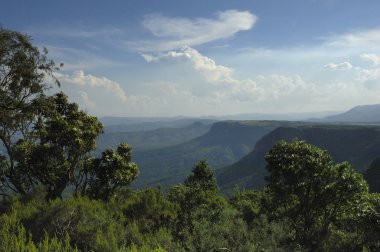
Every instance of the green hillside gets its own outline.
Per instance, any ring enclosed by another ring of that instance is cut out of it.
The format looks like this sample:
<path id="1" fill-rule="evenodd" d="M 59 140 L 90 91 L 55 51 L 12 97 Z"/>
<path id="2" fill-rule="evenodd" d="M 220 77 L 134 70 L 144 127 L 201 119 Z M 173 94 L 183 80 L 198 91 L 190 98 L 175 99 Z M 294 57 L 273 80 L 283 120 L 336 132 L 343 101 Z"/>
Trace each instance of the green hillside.
<path id="1" fill-rule="evenodd" d="M 240 184 L 245 187 L 250 188 L 260 188 L 265 185 L 265 178 L 266 174 L 264 156 L 275 143 L 281 140 L 290 141 L 294 139 L 304 140 L 323 149 L 327 149 L 333 158 L 335 162 L 348 161 L 357 170 L 361 172 L 365 171 L 374 159 L 380 155 L 380 127 L 372 126 L 327 125 L 307 125 L 309 126 L 289 127 L 279 127 L 258 141 L 253 151 L 234 164 L 223 168 L 219 170 L 217 178 L 220 185 L 225 189 L 232 188 L 235 184 Z"/>
<path id="2" fill-rule="evenodd" d="M 183 181 L 183 180 L 196 162 L 202 159 L 206 159 L 213 168 L 218 168 L 235 162 L 251 151 L 259 139 L 277 127 L 280 122 L 254 122 L 250 121 L 244 122 L 232 121 L 215 123 L 209 132 L 202 136 L 194 139 L 185 143 L 170 147 L 159 149 L 144 151 L 134 151 L 134 160 L 139 165 L 141 172 L 138 178 L 134 184 L 137 187 L 143 187 L 154 184 L 169 185 Z"/>

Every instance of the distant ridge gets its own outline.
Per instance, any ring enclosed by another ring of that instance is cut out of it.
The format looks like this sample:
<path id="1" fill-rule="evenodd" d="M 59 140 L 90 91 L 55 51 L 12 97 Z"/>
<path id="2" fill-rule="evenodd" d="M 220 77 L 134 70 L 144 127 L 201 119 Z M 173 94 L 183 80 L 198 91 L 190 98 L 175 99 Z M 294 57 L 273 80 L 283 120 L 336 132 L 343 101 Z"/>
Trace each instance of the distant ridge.
<path id="1" fill-rule="evenodd" d="M 340 122 L 347 123 L 345 122 L 356 123 L 380 123 L 380 104 L 374 104 L 372 105 L 367 105 L 357 106 L 353 108 L 346 112 L 339 114 L 325 117 L 325 118 L 317 120 L 315 121 L 330 122 Z"/>
<path id="2" fill-rule="evenodd" d="M 270 113 L 247 113 L 226 115 L 214 116 L 216 115 L 202 116 L 185 116 L 163 117 L 126 117 L 106 116 L 99 119 L 106 126 L 113 126 L 117 127 L 121 125 L 137 125 L 149 123 L 152 124 L 165 124 L 165 127 L 172 127 L 174 123 L 182 126 L 185 124 L 190 124 L 191 122 L 203 120 L 208 120 L 213 122 L 220 121 L 234 120 L 238 121 L 249 120 L 258 120 L 260 121 L 265 120 L 288 121 L 303 121 L 308 120 L 311 118 L 318 118 L 315 120 L 319 120 L 322 118 L 340 113 L 336 111 L 322 111 L 318 112 L 309 112 L 287 113 L 280 113 L 276 114 Z"/>
<path id="3" fill-rule="evenodd" d="M 267 134 L 256 143 L 254 150 L 235 163 L 220 169 L 217 173 L 217 180 L 222 189 L 227 191 L 239 184 L 246 188 L 261 189 L 266 183 L 264 179 L 268 172 L 265 170 L 266 162 L 264 159 L 265 154 L 280 140 L 291 141 L 295 139 L 304 140 L 316 146 L 327 150 L 331 155 L 336 163 L 347 161 L 358 171 L 363 172 L 368 168 L 372 161 L 380 155 L 380 126 L 356 125 L 336 125 L 330 124 L 328 125 L 308 125 L 296 127 L 279 127 Z"/>

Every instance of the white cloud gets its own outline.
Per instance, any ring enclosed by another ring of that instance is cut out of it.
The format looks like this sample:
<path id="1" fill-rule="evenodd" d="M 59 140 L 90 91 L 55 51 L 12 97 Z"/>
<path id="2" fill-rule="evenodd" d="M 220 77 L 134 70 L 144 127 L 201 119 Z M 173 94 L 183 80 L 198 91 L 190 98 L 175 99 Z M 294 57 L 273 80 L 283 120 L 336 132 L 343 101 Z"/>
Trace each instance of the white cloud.
<path id="1" fill-rule="evenodd" d="M 380 28 L 375 28 L 377 29 L 373 29 L 348 33 L 340 35 L 331 36 L 327 38 L 325 38 L 328 45 L 339 47 L 374 47 L 372 46 L 378 47 L 380 42 Z"/>
<path id="2" fill-rule="evenodd" d="M 96 108 L 96 104 L 89 96 L 87 92 L 83 91 L 78 91 L 78 93 L 82 99 L 82 100 L 87 107 L 93 110 Z"/>
<path id="3" fill-rule="evenodd" d="M 133 94 L 127 94 L 119 83 L 105 77 L 101 77 L 86 73 L 82 70 L 69 74 L 55 73 L 55 76 L 61 81 L 61 88 L 73 101 L 78 103 L 82 107 L 88 109 L 90 112 L 100 116 L 107 115 L 122 116 L 127 114 L 135 116 L 141 116 L 141 113 L 148 114 L 154 117 L 155 109 L 163 104 L 167 103 L 167 101 L 161 97 L 155 96 L 155 93 L 149 94 L 141 94 L 141 92 Z M 53 92 L 57 92 L 57 88 L 53 88 Z"/>
<path id="4" fill-rule="evenodd" d="M 375 54 L 361 54 L 360 57 L 364 60 L 370 61 L 372 62 L 374 66 L 380 65 L 380 57 Z"/>
<path id="5" fill-rule="evenodd" d="M 377 68 L 373 69 L 360 69 L 360 75 L 359 80 L 363 82 L 379 80 L 380 82 L 380 68 Z"/>
<path id="6" fill-rule="evenodd" d="M 292 96 L 300 94 L 309 94 L 311 95 L 316 93 L 316 89 L 315 85 L 311 83 L 307 83 L 298 75 L 294 76 L 290 76 L 273 74 L 274 75 L 262 76 L 258 76 L 252 80 L 253 79 L 242 80 L 237 83 L 233 86 L 232 90 L 226 90 L 224 96 L 228 97 L 242 101 L 272 101 L 281 99 L 285 97 Z"/>
<path id="7" fill-rule="evenodd" d="M 113 94 L 119 99 L 124 102 L 128 100 L 129 99 L 125 92 L 121 87 L 119 83 L 115 82 L 104 77 L 99 77 L 89 74 L 86 75 L 83 70 L 78 70 L 80 71 L 76 71 L 71 75 L 62 75 L 58 76 L 60 80 L 76 85 L 81 86 L 98 87 L 102 87 Z"/>
<path id="8" fill-rule="evenodd" d="M 352 64 L 350 62 L 346 61 L 345 62 L 339 63 L 331 63 L 324 65 L 324 68 L 334 70 L 348 70 L 353 68 Z"/>
<path id="9" fill-rule="evenodd" d="M 326 69 L 345 70 L 352 69 L 352 71 L 342 73 L 338 71 L 333 71 L 326 73 L 327 77 L 323 79 L 290 73 L 286 71 L 282 73 L 267 73 L 246 78 L 240 78 L 235 75 L 232 68 L 218 64 L 212 59 L 191 48 L 187 47 L 180 50 L 175 50 L 164 53 L 142 55 L 148 63 L 175 62 L 176 69 L 186 69 L 198 80 L 200 75 L 204 81 L 193 82 L 185 80 L 174 87 L 168 88 L 167 101 L 178 99 L 184 104 L 189 104 L 188 110 L 192 105 L 210 113 L 227 114 L 225 113 L 262 112 L 282 113 L 289 112 L 300 112 L 324 110 L 342 110 L 347 109 L 357 104 L 374 103 L 380 99 L 380 87 L 377 81 L 380 77 L 380 70 L 374 69 L 363 69 L 359 67 L 354 68 L 351 62 L 331 63 L 326 65 Z M 317 65 L 326 57 L 322 57 L 319 62 L 312 64 L 316 68 L 311 72 L 324 74 Z M 311 56 L 305 48 L 305 55 Z M 375 80 L 369 84 L 368 80 Z M 218 110 L 216 106 L 223 108 Z M 360 74 L 361 79 L 357 78 Z M 209 85 L 214 83 L 218 85 Z M 350 55 L 355 58 L 354 54 Z"/>
<path id="10" fill-rule="evenodd" d="M 186 62 L 190 62 L 192 68 L 204 78 L 205 82 L 198 85 L 204 85 L 201 87 L 192 85 L 193 90 L 192 95 L 199 93 L 198 90 L 202 90 L 202 94 L 198 95 L 209 96 L 209 98 L 223 100 L 223 99 L 239 101 L 262 101 L 277 100 L 283 97 L 305 92 L 313 93 L 316 90 L 313 84 L 307 83 L 299 76 L 290 76 L 275 74 L 267 76 L 258 76 L 253 79 L 238 79 L 233 76 L 233 69 L 222 65 L 218 64 L 212 59 L 203 55 L 193 48 L 185 47 L 177 51 L 171 51 L 155 55 L 147 54 L 142 54 L 142 57 L 148 62 L 175 61 L 180 60 L 186 68 Z M 205 83 L 216 84 L 211 86 L 205 87 Z M 179 94 L 178 88 L 176 88 L 176 94 Z M 189 97 L 189 92 L 187 89 L 186 93 Z"/>
<path id="11" fill-rule="evenodd" d="M 250 30 L 258 18 L 254 15 L 247 11 L 228 10 L 221 12 L 217 12 L 216 19 L 198 18 L 191 19 L 189 18 L 176 18 L 166 17 L 162 15 L 148 15 L 141 24 L 154 35 L 155 39 L 152 41 L 139 41 L 136 43 L 127 43 L 127 46 L 131 46 L 140 51 L 164 51 L 176 49 L 186 45 L 191 46 L 199 45 L 214 41 L 231 37 L 240 31 Z"/>
<path id="12" fill-rule="evenodd" d="M 236 82 L 236 80 L 232 78 L 233 69 L 228 67 L 216 64 L 215 61 L 208 57 L 204 56 L 194 49 L 186 46 L 181 49 L 177 51 L 171 51 L 164 53 L 159 54 L 155 56 L 150 54 L 142 54 L 142 56 L 148 63 L 169 60 L 182 59 L 191 62 L 193 68 L 198 71 L 202 73 L 205 78 L 210 82 Z"/>
<path id="13" fill-rule="evenodd" d="M 380 67 L 379 69 L 380 63 L 380 57 L 375 54 L 371 54 L 365 53 L 360 55 L 360 58 L 364 60 L 372 62 L 373 66 L 372 68 L 357 68 L 359 75 L 358 81 L 362 82 L 366 85 L 372 89 L 375 88 L 380 88 Z"/>

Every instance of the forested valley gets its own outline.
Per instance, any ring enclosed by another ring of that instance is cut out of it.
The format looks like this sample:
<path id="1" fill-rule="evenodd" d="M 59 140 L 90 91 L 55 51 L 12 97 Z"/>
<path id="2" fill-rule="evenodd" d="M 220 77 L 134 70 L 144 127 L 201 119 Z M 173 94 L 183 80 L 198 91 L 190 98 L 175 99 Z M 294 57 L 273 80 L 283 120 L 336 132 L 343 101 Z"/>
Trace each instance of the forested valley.
<path id="1" fill-rule="evenodd" d="M 273 124 L 260 128 L 260 136 L 272 132 L 267 136 L 272 144 L 252 153 L 262 159 L 264 172 L 248 173 L 250 157 L 216 172 L 207 160 L 189 160 L 194 164 L 183 180 L 164 189 L 159 186 L 134 189 L 130 186 L 138 177 L 143 175 L 138 162 L 134 163 L 133 146 L 123 141 L 113 148 L 97 149 L 96 142 L 105 129 L 99 120 L 83 111 L 62 92 L 51 94 L 52 87 L 57 88 L 60 84 L 55 73 L 62 67 L 49 59 L 47 48 L 41 51 L 31 43 L 31 38 L 18 32 L 0 28 L 0 140 L 2 147 L 0 154 L 0 251 L 360 251 L 380 251 L 380 161 L 352 159 L 355 165 L 365 162 L 372 164 L 366 172 L 355 170 L 350 163 L 340 160 L 343 154 L 338 151 L 334 142 L 325 146 L 336 150 L 331 154 L 326 150 L 301 139 L 316 141 L 308 124 L 300 124 L 301 128 L 283 128 L 273 131 Z M 263 142 L 244 125 L 239 125 L 247 134 L 243 139 L 253 143 L 242 146 L 235 142 L 240 151 L 233 152 L 220 147 L 218 154 L 228 152 L 227 161 L 235 161 L 250 152 L 246 147 L 263 146 Z M 242 175 L 239 179 L 246 184 L 243 188 L 231 182 L 235 171 Z M 206 144 L 198 139 L 191 144 L 202 149 Z M 204 134 L 211 126 L 195 125 Z M 372 157 L 380 154 L 368 151 L 360 157 Z M 292 131 L 292 137 L 283 137 L 283 131 Z M 192 127 L 185 131 L 199 137 Z M 229 193 L 219 190 L 228 183 Z M 150 145 L 143 145 L 151 153 L 155 153 Z M 327 132 L 324 139 L 335 141 Z M 355 128 L 363 138 L 368 135 Z M 339 139 L 349 139 L 343 132 Z M 211 161 L 219 165 L 216 155 Z M 372 143 L 374 132 L 366 143 Z M 207 135 L 207 141 L 213 141 L 212 135 Z M 265 181 L 263 185 L 257 186 L 258 181 Z M 320 127 L 320 131 L 326 132 L 326 127 Z M 178 143 L 170 138 L 171 145 Z M 165 150 L 176 150 L 167 146 Z"/>

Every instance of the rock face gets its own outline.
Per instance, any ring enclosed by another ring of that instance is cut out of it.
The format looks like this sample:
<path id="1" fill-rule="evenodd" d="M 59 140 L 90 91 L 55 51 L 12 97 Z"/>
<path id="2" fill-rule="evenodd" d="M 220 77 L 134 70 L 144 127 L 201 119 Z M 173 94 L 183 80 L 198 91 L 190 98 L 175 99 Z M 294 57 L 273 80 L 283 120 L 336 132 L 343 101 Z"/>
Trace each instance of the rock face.
<path id="1" fill-rule="evenodd" d="M 295 139 L 304 140 L 319 147 L 327 150 L 331 155 L 336 163 L 347 161 L 357 170 L 362 172 L 366 170 L 374 159 L 380 155 L 380 127 L 370 126 L 336 126 L 330 125 L 328 126 L 312 126 L 290 127 L 280 127 L 272 131 L 257 142 L 253 151 L 234 164 L 221 169 L 218 174 L 217 179 L 222 188 L 227 189 L 232 187 L 236 184 L 240 184 L 247 188 L 260 188 L 264 186 L 266 173 L 264 156 L 276 142 L 281 140 L 290 141 Z"/>

